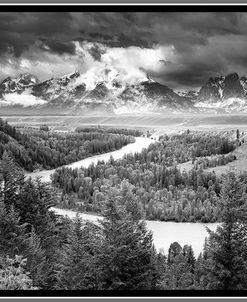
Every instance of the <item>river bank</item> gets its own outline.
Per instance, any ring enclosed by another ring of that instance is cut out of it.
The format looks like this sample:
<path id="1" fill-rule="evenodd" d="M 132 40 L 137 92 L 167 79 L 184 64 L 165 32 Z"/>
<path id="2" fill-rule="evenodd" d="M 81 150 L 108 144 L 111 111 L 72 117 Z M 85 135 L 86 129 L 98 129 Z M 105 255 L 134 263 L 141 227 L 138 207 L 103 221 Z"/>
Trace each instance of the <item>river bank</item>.
<path id="1" fill-rule="evenodd" d="M 184 223 L 155 221 L 151 221 L 147 220 L 147 227 L 153 234 L 153 240 L 155 248 L 156 248 L 158 252 L 161 248 L 167 255 L 171 243 L 176 241 L 182 246 L 186 244 L 191 245 L 193 249 L 196 257 L 202 252 L 205 239 L 208 235 L 206 228 L 207 227 L 213 231 L 215 231 L 219 223 Z M 53 211 L 58 214 L 63 216 L 67 216 L 71 219 L 75 218 L 77 212 L 75 211 L 64 209 L 52 208 Z M 83 213 L 79 213 L 79 215 L 83 220 L 87 220 L 96 223 L 100 220 L 104 217 L 96 215 Z"/>
<path id="2" fill-rule="evenodd" d="M 107 161 L 112 157 L 116 160 L 121 158 L 126 154 L 134 153 L 138 153 L 142 151 L 143 149 L 148 147 L 148 146 L 155 141 L 150 138 L 142 137 L 136 137 L 134 143 L 131 143 L 125 146 L 118 150 L 102 154 L 89 157 L 75 162 L 64 166 L 73 169 L 82 167 L 86 168 L 90 166 L 91 164 L 95 164 L 99 161 Z M 41 180 L 45 182 L 49 182 L 51 181 L 50 176 L 54 173 L 56 169 L 52 169 L 50 170 L 45 170 L 36 172 L 26 173 L 26 177 L 36 178 L 37 177 L 41 177 Z"/>

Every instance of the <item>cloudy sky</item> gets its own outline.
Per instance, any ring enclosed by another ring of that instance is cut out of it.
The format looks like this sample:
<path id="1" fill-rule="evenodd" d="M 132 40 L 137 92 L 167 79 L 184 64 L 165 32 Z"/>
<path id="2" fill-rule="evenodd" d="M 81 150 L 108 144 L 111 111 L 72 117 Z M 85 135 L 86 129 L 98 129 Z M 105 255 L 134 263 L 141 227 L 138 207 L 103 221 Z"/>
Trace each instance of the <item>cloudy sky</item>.
<path id="1" fill-rule="evenodd" d="M 134 13 L 105 13 L 101 12 L 69 13 L 64 12 L 52 13 L 4 13 L 0 12 L 0 81 L 7 76 L 15 76 L 20 73 L 29 72 L 35 75 L 41 80 L 72 72 L 77 70 L 83 73 L 96 73 L 100 70 L 113 68 L 117 72 L 121 73 L 122 77 L 128 81 L 143 77 L 147 74 L 156 80 L 177 90 L 184 89 L 194 89 L 201 86 L 209 77 L 237 71 L 240 75 L 247 74 L 247 13 Z"/>

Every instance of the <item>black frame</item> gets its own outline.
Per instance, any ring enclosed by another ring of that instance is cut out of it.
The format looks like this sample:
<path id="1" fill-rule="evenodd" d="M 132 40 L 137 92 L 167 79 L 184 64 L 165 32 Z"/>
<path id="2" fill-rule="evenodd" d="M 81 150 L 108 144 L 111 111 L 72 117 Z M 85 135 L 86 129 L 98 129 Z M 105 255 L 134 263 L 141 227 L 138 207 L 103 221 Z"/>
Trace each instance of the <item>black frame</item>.
<path id="1" fill-rule="evenodd" d="M 199 4 L 169 4 L 165 3 L 151 4 L 138 4 L 136 3 L 132 5 L 128 3 L 124 4 L 95 4 L 93 5 L 76 3 L 72 5 L 60 3 L 54 4 L 50 4 L 46 3 L 42 4 L 38 3 L 36 5 L 32 3 L 18 4 L 12 4 L 12 5 L 0 3 L 0 17 L 2 12 L 40 12 L 44 13 L 49 12 L 120 12 L 172 12 L 220 12 L 247 12 L 247 3 L 245 4 L 241 3 L 236 5 L 230 4 Z M 235 290 L 230 291 L 198 290 L 165 290 L 127 291 L 104 291 L 100 290 L 96 291 L 84 290 L 76 290 L 72 291 L 60 290 L 53 290 L 49 291 L 45 290 L 25 291 L 26 290 L 6 291 L 5 290 L 0 292 L 0 299 L 3 297 L 48 297 L 96 297 L 113 297 L 117 298 L 132 297 L 145 298 L 150 297 L 171 297 L 175 298 L 190 297 L 205 297 L 209 298 L 218 297 L 247 297 L 247 291 Z"/>

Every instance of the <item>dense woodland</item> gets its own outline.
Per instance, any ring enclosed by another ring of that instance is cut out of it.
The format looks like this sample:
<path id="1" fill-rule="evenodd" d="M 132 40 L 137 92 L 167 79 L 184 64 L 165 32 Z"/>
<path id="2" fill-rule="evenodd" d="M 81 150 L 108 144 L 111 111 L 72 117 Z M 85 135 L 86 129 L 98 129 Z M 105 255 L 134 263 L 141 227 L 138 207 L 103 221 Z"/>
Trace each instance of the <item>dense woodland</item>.
<path id="1" fill-rule="evenodd" d="M 75 133 L 53 133 L 44 125 L 40 131 L 22 132 L 0 120 L 1 157 L 0 162 L 0 290 L 170 290 L 247 290 L 247 174 L 237 176 L 231 173 L 219 179 L 214 172 L 208 173 L 204 168 L 225 164 L 235 159 L 231 153 L 238 145 L 240 141 L 216 135 L 198 133 L 187 131 L 181 135 L 164 136 L 139 154 L 127 155 L 122 159 L 117 161 L 112 158 L 107 163 L 101 162 L 86 169 L 69 169 L 64 167 L 57 169 L 53 176 L 51 186 L 38 180 L 25 179 L 23 169 L 28 161 L 23 161 L 26 155 L 31 159 L 32 169 L 38 165 L 45 167 L 51 167 L 43 156 L 36 162 L 29 151 L 36 150 L 39 155 L 49 149 L 54 157 L 53 164 L 60 162 L 55 158 L 56 151 L 69 160 L 87 153 L 76 152 L 83 141 L 83 149 L 93 154 L 110 151 L 132 141 L 140 132 L 113 129 L 109 130 L 97 128 L 77 129 Z M 168 253 L 155 250 L 152 233 L 148 231 L 145 222 L 146 218 L 168 221 L 185 221 L 222 222 L 215 232 L 208 230 L 208 237 L 199 256 L 195 257 L 192 246 L 186 245 L 182 247 L 176 242 L 171 244 Z M 72 220 L 56 214 L 50 208 L 57 205 L 80 210 L 100 212 L 104 218 L 96 223 L 84 221 L 78 216 Z M 192 170 L 182 171 L 179 165 L 189 161 L 192 163 Z M 25 138 L 29 144 L 25 145 Z"/>
<path id="2" fill-rule="evenodd" d="M 108 130 L 93 128 L 92 131 L 65 133 L 50 132 L 48 127 L 41 127 L 41 130 L 28 129 L 20 131 L 7 123 L 7 121 L 0 119 L 0 160 L 2 157 L 4 152 L 7 151 L 14 159 L 17 164 L 24 169 L 31 172 L 36 169 L 47 169 L 54 168 L 80 160 L 93 155 L 104 153 L 116 150 L 134 141 L 133 134 L 141 135 L 139 131 L 126 130 L 126 131 L 116 129 Z"/>
<path id="3" fill-rule="evenodd" d="M 205 289 L 210 290 L 236 290 L 247 289 L 247 241 L 246 237 L 247 227 L 246 217 L 247 213 L 246 175 L 238 177 L 231 173 L 224 178 L 218 202 L 219 213 L 222 223 L 215 232 L 209 231 L 209 237 L 205 244 L 204 249 L 197 259 L 194 255 L 193 248 L 187 245 L 182 247 L 176 242 L 172 243 L 167 255 L 155 250 L 151 233 L 147 229 L 142 210 L 128 182 L 122 182 L 120 186 L 111 188 L 103 210 L 104 219 L 95 224 L 83 221 L 78 217 L 72 221 L 56 214 L 49 209 L 56 201 L 57 196 L 53 189 L 39 180 L 25 179 L 22 173 L 17 168 L 12 158 L 5 152 L 1 161 L 0 220 L 0 290 L 57 290 L 61 289 L 72 290 L 76 289 L 83 290 L 174 290 L 178 289 L 189 290 Z"/>
<path id="4" fill-rule="evenodd" d="M 197 221 L 208 222 L 214 222 L 219 219 L 217 205 L 220 197 L 221 181 L 214 172 L 209 173 L 202 168 L 225 164 L 235 159 L 235 156 L 230 153 L 238 146 L 238 141 L 215 134 L 185 131 L 182 135 L 161 136 L 159 142 L 155 142 L 138 154 L 128 154 L 123 159 L 117 160 L 111 159 L 107 162 L 100 162 L 87 168 L 73 169 L 64 167 L 57 169 L 52 178 L 52 184 L 63 191 L 59 202 L 59 206 L 85 211 L 102 212 L 105 203 L 109 198 L 109 193 L 112 188 L 118 189 L 124 184 L 129 186 L 131 194 L 145 214 L 147 219 L 154 220 L 185 222 L 193 222 Z M 192 160 L 193 168 L 187 172 L 180 169 L 178 165 Z"/>

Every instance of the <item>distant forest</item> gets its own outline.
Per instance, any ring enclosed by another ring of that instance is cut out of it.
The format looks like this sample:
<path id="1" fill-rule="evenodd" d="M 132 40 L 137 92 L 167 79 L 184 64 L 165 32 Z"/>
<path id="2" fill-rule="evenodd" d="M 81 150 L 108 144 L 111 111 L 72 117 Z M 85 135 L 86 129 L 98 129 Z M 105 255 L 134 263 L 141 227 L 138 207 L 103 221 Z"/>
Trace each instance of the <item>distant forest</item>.
<path id="1" fill-rule="evenodd" d="M 26 170 L 31 172 L 36 169 L 47 169 L 56 168 L 93 155 L 104 153 L 116 150 L 134 141 L 134 136 L 138 136 L 142 133 L 138 131 L 132 130 L 126 130 L 116 129 L 106 130 L 94 128 L 81 131 L 78 128 L 76 132 L 66 133 L 60 133 L 49 131 L 48 127 L 42 126 L 40 130 L 26 129 L 20 131 L 15 128 L 2 119 L 0 119 L 0 160 L 6 150 L 11 155 L 18 166 Z"/>
<path id="2" fill-rule="evenodd" d="M 111 159 L 107 162 L 99 162 L 95 165 L 93 164 L 87 168 L 74 169 L 62 167 L 57 169 L 52 177 L 52 184 L 63 191 L 58 205 L 67 208 L 83 211 L 101 212 L 112 191 L 116 190 L 124 183 L 129 187 L 131 193 L 148 220 L 154 220 L 184 222 L 217 222 L 219 218 L 217 205 L 219 201 L 222 183 L 214 172 L 209 173 L 202 168 L 226 164 L 234 160 L 235 156 L 230 153 L 238 146 L 239 141 L 235 139 L 230 139 L 217 134 L 190 132 L 189 130 L 179 135 L 161 136 L 159 141 L 152 144 L 140 153 L 126 155 L 123 159 L 117 160 Z M 179 164 L 184 163 L 192 160 L 193 168 L 186 172 L 179 168 Z"/>

